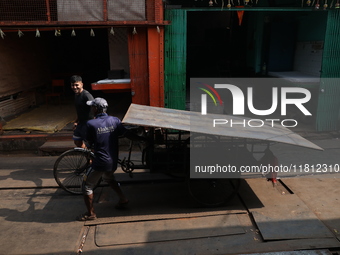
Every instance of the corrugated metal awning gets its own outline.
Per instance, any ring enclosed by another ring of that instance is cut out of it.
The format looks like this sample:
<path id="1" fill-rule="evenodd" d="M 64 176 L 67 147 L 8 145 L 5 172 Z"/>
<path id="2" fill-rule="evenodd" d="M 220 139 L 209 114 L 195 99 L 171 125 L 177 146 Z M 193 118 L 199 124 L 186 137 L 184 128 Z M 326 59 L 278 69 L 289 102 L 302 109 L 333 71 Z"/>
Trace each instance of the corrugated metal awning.
<path id="1" fill-rule="evenodd" d="M 156 127 L 174 129 L 199 133 L 224 136 L 239 138 L 244 138 L 255 139 L 274 142 L 279 142 L 304 147 L 319 150 L 323 150 L 323 149 L 290 130 L 282 126 L 276 124 L 272 127 L 271 123 L 265 122 L 262 127 L 255 127 L 236 125 L 231 127 L 226 125 L 216 125 L 216 128 L 208 123 L 213 123 L 213 119 L 223 119 L 228 120 L 232 119 L 234 123 L 246 122 L 251 119 L 227 115 L 213 114 L 202 115 L 198 112 L 187 111 L 164 108 L 147 106 L 143 105 L 131 104 L 122 122 L 128 124 L 152 127 Z"/>

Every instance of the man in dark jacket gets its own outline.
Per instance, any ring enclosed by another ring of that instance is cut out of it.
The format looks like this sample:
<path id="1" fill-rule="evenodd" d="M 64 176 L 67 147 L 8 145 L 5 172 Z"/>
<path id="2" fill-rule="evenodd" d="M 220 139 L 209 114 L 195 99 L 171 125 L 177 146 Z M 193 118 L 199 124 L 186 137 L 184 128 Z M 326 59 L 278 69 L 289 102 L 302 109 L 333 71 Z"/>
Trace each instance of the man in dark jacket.
<path id="1" fill-rule="evenodd" d="M 136 135 L 125 128 L 117 117 L 109 116 L 106 112 L 108 105 L 106 100 L 102 98 L 95 98 L 95 99 L 87 102 L 87 105 L 91 106 L 94 114 L 95 118 L 87 122 L 87 140 L 90 145 L 93 145 L 94 154 L 95 156 L 86 178 L 83 193 L 84 191 L 84 199 L 87 209 L 87 213 L 80 215 L 77 219 L 82 221 L 87 220 L 93 220 L 97 218 L 93 205 L 93 190 L 94 188 L 101 178 L 109 184 L 119 197 L 119 201 L 115 208 L 120 208 L 127 204 L 128 200 L 123 193 L 113 174 L 117 168 L 119 147 L 118 144 L 118 139 L 120 136 L 124 136 L 130 139 L 137 140 L 145 140 L 145 138 Z"/>

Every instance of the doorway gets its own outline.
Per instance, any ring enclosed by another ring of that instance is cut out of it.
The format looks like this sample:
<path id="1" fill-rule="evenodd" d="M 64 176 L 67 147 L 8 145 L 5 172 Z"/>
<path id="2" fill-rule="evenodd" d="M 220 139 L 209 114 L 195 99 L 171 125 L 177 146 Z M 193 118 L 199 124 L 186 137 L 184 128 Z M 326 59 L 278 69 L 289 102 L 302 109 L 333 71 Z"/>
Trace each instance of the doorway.
<path id="1" fill-rule="evenodd" d="M 246 38 L 247 22 L 243 19 L 240 26 L 239 23 L 237 12 L 219 12 L 215 11 L 197 12 L 193 11 L 188 13 L 187 24 L 187 76 L 190 80 L 190 77 L 244 77 L 249 76 L 249 71 L 247 67 L 247 42 Z"/>

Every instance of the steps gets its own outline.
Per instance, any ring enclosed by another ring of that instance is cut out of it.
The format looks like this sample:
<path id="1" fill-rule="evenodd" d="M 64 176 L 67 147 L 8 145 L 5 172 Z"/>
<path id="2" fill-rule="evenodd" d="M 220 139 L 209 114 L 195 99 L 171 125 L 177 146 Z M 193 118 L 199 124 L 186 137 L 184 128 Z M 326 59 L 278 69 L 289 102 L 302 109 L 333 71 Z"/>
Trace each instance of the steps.
<path id="1" fill-rule="evenodd" d="M 56 140 L 46 141 L 44 144 L 39 147 L 38 154 L 43 156 L 50 155 L 59 155 L 64 152 L 75 147 L 75 145 L 72 139 L 72 138 L 68 140 L 54 141 Z"/>
<path id="2" fill-rule="evenodd" d="M 41 145 L 38 149 L 38 154 L 42 156 L 52 156 L 59 155 L 66 151 L 74 148 L 75 146 L 74 142 L 72 139 L 72 135 L 64 136 L 59 136 L 51 136 L 47 138 L 46 142 Z M 119 140 L 119 144 L 120 150 L 128 150 L 130 144 L 130 140 L 126 138 L 120 138 Z"/>

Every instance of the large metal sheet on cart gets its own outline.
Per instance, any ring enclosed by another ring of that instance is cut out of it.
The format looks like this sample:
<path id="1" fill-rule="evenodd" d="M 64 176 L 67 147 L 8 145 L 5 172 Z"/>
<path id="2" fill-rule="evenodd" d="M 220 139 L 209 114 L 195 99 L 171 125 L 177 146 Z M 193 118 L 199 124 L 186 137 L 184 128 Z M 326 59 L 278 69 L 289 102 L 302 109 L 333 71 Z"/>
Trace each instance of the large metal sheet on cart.
<path id="1" fill-rule="evenodd" d="M 265 179 L 248 179 L 247 182 L 256 195 L 263 204 L 262 208 L 251 208 L 252 201 L 245 195 L 243 190 L 240 190 L 241 197 L 245 202 L 246 206 L 250 207 L 249 210 L 251 212 L 263 238 L 266 241 L 300 239 L 333 238 L 335 237 L 331 232 L 318 218 L 302 200 L 295 194 L 291 194 L 278 189 Z"/>
<path id="2" fill-rule="evenodd" d="M 315 149 L 320 150 L 323 149 L 316 145 L 290 130 L 282 126 L 276 125 L 272 126 L 266 122 L 261 128 L 252 128 L 248 126 L 237 125 L 237 127 L 226 127 L 222 125 L 218 125 L 214 127 L 211 125 L 204 125 L 201 123 L 213 123 L 213 119 L 228 119 L 232 118 L 235 122 L 240 122 L 244 120 L 248 120 L 248 118 L 242 118 L 234 116 L 215 114 L 202 115 L 198 112 L 178 110 L 165 108 L 147 106 L 143 105 L 131 104 L 123 120 L 123 123 L 136 125 L 174 129 L 199 133 L 232 137 L 239 138 L 243 138 L 256 139 L 265 141 L 278 142 Z"/>
<path id="3" fill-rule="evenodd" d="M 186 218 L 181 218 L 164 220 L 132 222 L 128 223 L 122 223 L 98 225 L 96 227 L 96 244 L 99 246 L 108 246 L 155 242 L 179 240 L 184 240 L 200 238 L 207 238 L 230 235 L 244 234 L 245 232 L 238 219 L 237 215 L 219 215 L 215 216 Z"/>

